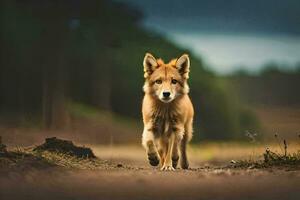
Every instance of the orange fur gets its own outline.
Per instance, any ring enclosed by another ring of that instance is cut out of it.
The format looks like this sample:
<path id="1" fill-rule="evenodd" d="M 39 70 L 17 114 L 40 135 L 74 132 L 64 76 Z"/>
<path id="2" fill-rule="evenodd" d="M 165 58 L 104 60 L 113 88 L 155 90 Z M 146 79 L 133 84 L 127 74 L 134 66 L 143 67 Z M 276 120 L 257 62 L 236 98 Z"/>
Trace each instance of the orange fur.
<path id="1" fill-rule="evenodd" d="M 155 59 L 151 54 L 147 53 L 144 59 L 144 75 L 145 79 L 144 90 L 145 93 L 142 108 L 144 127 L 142 142 L 146 150 L 151 165 L 157 166 L 160 161 L 162 171 L 163 170 L 175 170 L 179 156 L 179 148 L 181 155 L 181 167 L 185 169 L 188 168 L 188 162 L 186 152 L 186 143 L 192 139 L 192 127 L 194 111 L 191 101 L 188 95 L 189 89 L 187 82 L 190 64 L 189 57 L 185 54 L 178 59 L 174 59 L 167 63 L 166 65 L 162 59 Z"/>

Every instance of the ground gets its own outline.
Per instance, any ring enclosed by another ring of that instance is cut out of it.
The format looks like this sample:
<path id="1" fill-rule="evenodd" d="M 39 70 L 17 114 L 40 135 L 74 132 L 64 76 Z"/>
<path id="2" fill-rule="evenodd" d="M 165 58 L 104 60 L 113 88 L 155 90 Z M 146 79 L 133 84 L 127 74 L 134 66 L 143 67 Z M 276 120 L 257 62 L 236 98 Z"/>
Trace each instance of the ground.
<path id="1" fill-rule="evenodd" d="M 139 146 L 133 145 L 129 145 L 91 146 L 96 156 L 111 163 L 111 167 L 100 169 L 89 170 L 75 169 L 68 169 L 57 167 L 42 169 L 29 169 L 1 171 L 0 182 L 0 199 L 115 199 L 214 199 L 300 199 L 299 187 L 300 181 L 300 173 L 299 169 L 288 168 L 248 169 L 239 169 L 224 167 L 230 165 L 230 162 L 246 157 L 250 159 L 258 159 L 264 149 L 262 145 L 258 146 L 221 143 L 223 144 L 204 144 L 190 147 L 189 152 L 191 164 L 191 170 L 178 170 L 174 172 L 163 172 L 156 168 L 148 165 L 143 149 Z"/>

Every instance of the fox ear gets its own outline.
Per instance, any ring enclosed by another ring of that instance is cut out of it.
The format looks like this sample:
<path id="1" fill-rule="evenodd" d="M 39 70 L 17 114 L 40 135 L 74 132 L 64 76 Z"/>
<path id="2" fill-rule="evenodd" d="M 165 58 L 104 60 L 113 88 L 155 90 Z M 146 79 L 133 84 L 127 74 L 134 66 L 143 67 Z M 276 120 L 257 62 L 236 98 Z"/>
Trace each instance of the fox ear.
<path id="1" fill-rule="evenodd" d="M 176 63 L 176 67 L 181 75 L 183 76 L 183 78 L 187 79 L 189 78 L 190 60 L 188 55 L 187 54 L 183 54 L 180 58 L 177 59 Z"/>
<path id="2" fill-rule="evenodd" d="M 149 53 L 146 53 L 145 57 L 144 58 L 143 64 L 144 68 L 144 77 L 146 78 L 153 73 L 153 72 L 157 67 L 158 65 L 156 60 L 154 56 Z"/>

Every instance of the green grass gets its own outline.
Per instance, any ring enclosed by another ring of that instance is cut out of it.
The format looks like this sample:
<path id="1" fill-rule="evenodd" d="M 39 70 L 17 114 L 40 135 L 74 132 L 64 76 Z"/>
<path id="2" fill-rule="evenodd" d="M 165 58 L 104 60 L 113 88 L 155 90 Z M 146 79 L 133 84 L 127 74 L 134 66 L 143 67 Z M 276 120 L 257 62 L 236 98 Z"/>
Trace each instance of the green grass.
<path id="1" fill-rule="evenodd" d="M 130 128 L 139 128 L 138 126 L 142 125 L 141 124 L 138 120 L 127 117 L 108 111 L 102 110 L 98 108 L 84 104 L 76 102 L 70 102 L 68 105 L 68 109 L 72 117 L 85 118 L 94 120 L 103 121 L 105 122 L 123 126 Z"/>

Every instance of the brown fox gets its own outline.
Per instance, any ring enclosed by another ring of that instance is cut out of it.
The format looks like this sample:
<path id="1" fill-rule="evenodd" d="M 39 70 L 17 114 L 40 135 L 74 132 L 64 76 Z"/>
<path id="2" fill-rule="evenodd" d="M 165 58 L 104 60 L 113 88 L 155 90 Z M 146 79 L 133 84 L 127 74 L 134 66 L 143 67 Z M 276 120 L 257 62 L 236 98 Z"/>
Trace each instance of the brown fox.
<path id="1" fill-rule="evenodd" d="M 185 169 L 189 169 L 189 163 L 187 157 L 186 149 L 187 143 L 192 139 L 194 108 L 188 95 L 189 91 L 189 87 L 187 81 L 189 77 L 190 65 L 190 61 L 189 57 L 186 53 L 177 59 L 173 59 L 167 64 L 161 59 L 157 59 L 149 53 L 146 53 L 143 61 L 145 82 L 143 88 L 145 93 L 142 106 L 142 110 L 144 127 L 142 139 L 142 143 L 148 156 L 149 163 L 153 166 L 161 165 L 161 170 L 175 170 L 179 159 L 179 150 L 180 152 L 180 158 L 181 168 Z"/>

